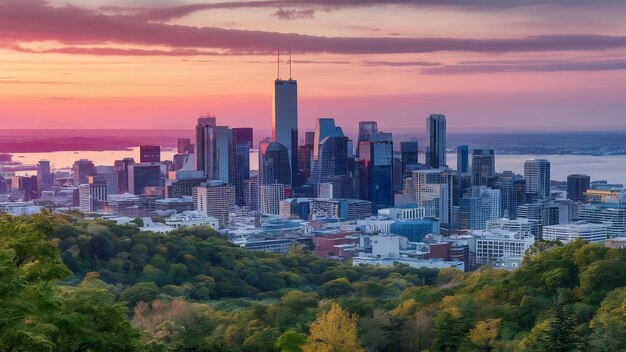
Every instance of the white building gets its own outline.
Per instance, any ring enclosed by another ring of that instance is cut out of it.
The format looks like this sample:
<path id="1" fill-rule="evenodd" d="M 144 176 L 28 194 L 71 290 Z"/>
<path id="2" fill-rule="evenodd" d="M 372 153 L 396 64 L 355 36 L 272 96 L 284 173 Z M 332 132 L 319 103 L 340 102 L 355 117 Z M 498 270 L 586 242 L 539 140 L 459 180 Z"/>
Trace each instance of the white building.
<path id="1" fill-rule="evenodd" d="M 286 186 L 283 184 L 272 184 L 268 185 L 259 185 L 259 193 L 260 213 L 266 215 L 279 215 L 280 211 L 280 201 L 281 201 L 286 199 L 285 192 Z"/>
<path id="2" fill-rule="evenodd" d="M 518 218 L 514 220 L 504 218 L 502 219 L 494 220 L 490 220 L 486 222 L 486 230 L 504 230 L 514 232 L 520 232 L 525 235 L 529 234 L 535 236 L 539 235 L 540 224 L 538 220 L 523 218 Z"/>
<path id="3" fill-rule="evenodd" d="M 426 215 L 426 209 L 423 207 L 408 207 L 404 208 L 387 208 L 378 210 L 378 217 L 384 217 L 395 220 L 423 219 Z"/>
<path id="4" fill-rule="evenodd" d="M 469 232 L 474 238 L 474 242 L 475 261 L 476 265 L 493 264 L 507 257 L 523 257 L 526 251 L 535 241 L 535 237 L 531 235 L 518 232 L 514 232 L 502 230 L 498 230 L 484 231 L 477 230 Z"/>
<path id="5" fill-rule="evenodd" d="M 607 238 L 609 224 L 594 224 L 583 222 L 574 223 L 563 225 L 559 225 L 543 226 L 543 240 L 558 240 L 564 243 L 568 243 L 580 239 L 590 242 L 604 242 Z"/>
<path id="6" fill-rule="evenodd" d="M 179 228 L 199 226 L 209 226 L 215 229 L 219 229 L 219 222 L 217 218 L 204 214 L 198 211 L 186 211 L 181 213 L 173 215 L 165 219 L 165 224 L 173 228 Z"/>
<path id="7" fill-rule="evenodd" d="M 0 213 L 4 213 L 16 216 L 25 215 L 30 215 L 40 213 L 43 207 L 34 205 L 30 202 L 5 202 L 0 204 Z"/>
<path id="8" fill-rule="evenodd" d="M 230 212 L 234 209 L 235 203 L 235 187 L 217 179 L 216 181 L 210 181 L 198 187 L 193 187 L 193 198 L 196 210 L 204 214 L 217 218 L 221 228 L 225 227 L 228 222 Z"/>
<path id="9" fill-rule="evenodd" d="M 402 199 L 402 202 L 409 202 L 425 208 L 425 215 L 429 217 L 434 217 L 439 219 L 441 224 L 450 224 L 452 217 L 452 208 L 453 204 L 452 189 L 452 175 L 451 171 L 445 168 L 418 170 L 412 172 L 412 176 L 405 180 L 403 194 L 397 199 Z"/>
<path id="10" fill-rule="evenodd" d="M 83 214 L 87 214 L 93 212 L 93 200 L 91 196 L 90 185 L 88 184 L 82 184 L 78 186 L 79 194 L 79 211 L 83 213 Z"/>

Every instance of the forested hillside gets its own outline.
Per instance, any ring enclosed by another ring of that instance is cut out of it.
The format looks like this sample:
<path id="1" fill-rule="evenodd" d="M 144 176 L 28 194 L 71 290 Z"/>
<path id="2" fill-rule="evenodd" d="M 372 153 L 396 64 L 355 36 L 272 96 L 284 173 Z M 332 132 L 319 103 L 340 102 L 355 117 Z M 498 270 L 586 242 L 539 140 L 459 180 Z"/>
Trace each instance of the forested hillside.
<path id="1" fill-rule="evenodd" d="M 468 275 L 454 270 L 413 269 L 402 265 L 391 268 L 353 267 L 347 263 L 319 259 L 295 250 L 288 255 L 251 252 L 229 244 L 209 227 L 179 230 L 169 234 L 140 233 L 137 227 L 115 225 L 105 221 L 84 221 L 79 214 L 63 216 L 44 213 L 26 217 L 0 216 L 0 351 L 625 351 L 626 347 L 626 252 L 580 242 L 564 245 L 542 242 L 534 246 L 519 270 L 511 272 L 485 268 Z"/>

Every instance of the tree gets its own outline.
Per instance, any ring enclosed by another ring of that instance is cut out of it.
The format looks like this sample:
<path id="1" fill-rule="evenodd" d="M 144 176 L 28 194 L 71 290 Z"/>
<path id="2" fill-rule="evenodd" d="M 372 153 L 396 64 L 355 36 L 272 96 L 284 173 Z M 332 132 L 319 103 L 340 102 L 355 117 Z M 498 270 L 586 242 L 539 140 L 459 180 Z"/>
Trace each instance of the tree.
<path id="1" fill-rule="evenodd" d="M 528 336 L 521 341 L 521 346 L 523 351 L 533 351 L 572 352 L 581 350 L 580 346 L 581 342 L 577 332 L 577 321 L 569 306 L 562 303 L 558 303 L 552 312 L 551 317 L 536 324 Z"/>
<path id="2" fill-rule="evenodd" d="M 626 350 L 626 288 L 621 288 L 611 291 L 606 297 L 596 315 L 590 322 L 590 327 L 592 331 L 589 341 L 590 345 L 592 351 L 611 352 L 622 351 Z"/>
<path id="3" fill-rule="evenodd" d="M 481 350 L 484 351 L 489 352 L 493 350 L 497 347 L 497 343 L 498 329 L 501 323 L 501 319 L 486 319 L 488 320 L 479 321 L 475 326 L 468 334 L 468 339 Z"/>
<path id="4" fill-rule="evenodd" d="M 311 325 L 310 332 L 306 344 L 302 347 L 303 352 L 365 352 L 358 342 L 357 331 L 357 317 L 346 312 L 337 304 L 333 302 L 327 312 L 320 313 Z"/>
<path id="5" fill-rule="evenodd" d="M 434 330 L 435 334 L 434 345 L 434 351 L 451 352 L 458 350 L 464 336 L 464 324 L 463 317 L 459 309 L 454 307 L 446 309 L 437 315 L 434 320 Z"/>
<path id="6" fill-rule="evenodd" d="M 305 344 L 307 339 L 306 335 L 302 333 L 298 332 L 294 329 L 289 329 L 282 334 L 277 340 L 275 344 L 275 348 L 281 352 L 301 352 L 302 350 L 301 346 Z"/>

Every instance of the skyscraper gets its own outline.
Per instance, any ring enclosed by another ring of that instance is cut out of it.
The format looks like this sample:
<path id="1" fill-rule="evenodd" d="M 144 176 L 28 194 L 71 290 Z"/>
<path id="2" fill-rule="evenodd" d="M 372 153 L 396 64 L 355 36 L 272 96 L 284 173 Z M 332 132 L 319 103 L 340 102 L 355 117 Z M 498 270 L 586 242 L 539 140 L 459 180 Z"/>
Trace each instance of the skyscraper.
<path id="1" fill-rule="evenodd" d="M 116 193 L 122 194 L 129 192 L 128 183 L 128 174 L 129 166 L 135 164 L 134 158 L 125 158 L 122 160 L 116 160 L 114 164 L 114 169 L 117 176 L 117 180 L 118 188 Z"/>
<path id="2" fill-rule="evenodd" d="M 509 219 L 513 220 L 517 219 L 517 207 L 526 203 L 526 180 L 521 175 L 517 175 L 510 171 L 506 171 L 498 175 L 496 183 L 496 188 L 500 189 L 501 195 L 501 205 L 502 215 L 505 215 Z"/>
<path id="3" fill-rule="evenodd" d="M 233 183 L 235 172 L 235 147 L 233 131 L 226 126 L 217 126 L 215 116 L 200 117 L 196 127 L 197 145 L 197 169 L 203 171 L 206 177 L 210 180 L 220 180 L 227 183 Z"/>
<path id="4" fill-rule="evenodd" d="M 235 178 L 234 182 L 235 186 L 235 198 L 236 204 L 241 206 L 245 204 L 245 180 L 250 179 L 250 149 L 252 148 L 253 140 L 253 128 L 233 128 L 233 131 L 235 139 L 236 158 L 235 167 Z"/>
<path id="5" fill-rule="evenodd" d="M 75 161 L 72 167 L 72 171 L 74 179 L 74 185 L 77 186 L 88 183 L 88 177 L 96 175 L 96 169 L 94 165 L 90 160 L 84 159 L 79 160 Z"/>
<path id="6" fill-rule="evenodd" d="M 494 183 L 496 174 L 495 167 L 495 154 L 493 149 L 473 149 L 472 154 L 472 162 L 471 166 L 472 174 L 472 184 L 475 186 L 484 186 L 491 187 Z"/>
<path id="7" fill-rule="evenodd" d="M 531 197 L 537 196 L 535 197 L 546 199 L 550 197 L 550 161 L 543 159 L 533 159 L 525 162 L 524 167 L 524 176 L 526 180 L 526 188 Z"/>
<path id="8" fill-rule="evenodd" d="M 136 163 L 128 166 L 128 192 L 138 195 L 142 195 L 147 187 L 163 187 L 162 170 L 162 165 L 159 163 Z"/>
<path id="9" fill-rule="evenodd" d="M 418 164 L 418 153 L 419 147 L 418 143 L 415 139 L 414 141 L 410 141 L 400 142 L 401 162 L 401 172 L 403 177 L 407 177 L 410 176 L 410 172 L 406 170 L 408 165 L 413 165 Z"/>
<path id="10" fill-rule="evenodd" d="M 581 174 L 573 174 L 567 176 L 567 198 L 575 202 L 583 202 L 587 199 L 584 194 L 590 187 L 590 176 Z"/>
<path id="11" fill-rule="evenodd" d="M 474 186 L 469 190 L 468 194 L 461 198 L 460 203 L 460 223 L 461 229 L 480 230 L 484 230 L 486 226 L 486 221 L 499 219 L 501 215 L 501 199 L 500 190 L 496 189 L 492 189 L 482 186 Z"/>
<path id="12" fill-rule="evenodd" d="M 359 152 L 360 146 L 362 142 L 367 142 L 369 139 L 369 135 L 373 133 L 378 133 L 377 121 L 360 121 L 359 126 L 357 146 L 357 156 L 359 156 Z"/>
<path id="13" fill-rule="evenodd" d="M 288 152 L 287 148 L 278 142 L 261 142 L 259 150 L 259 185 L 279 184 L 286 185 L 291 185 L 291 177 Z"/>
<path id="14" fill-rule="evenodd" d="M 327 182 L 329 178 L 335 175 L 345 175 L 347 171 L 347 148 L 348 138 L 344 136 L 342 129 L 335 124 L 334 118 L 319 118 L 317 121 L 313 144 L 313 156 L 311 164 L 311 172 L 310 183 L 315 184 L 321 182 Z"/>
<path id="15" fill-rule="evenodd" d="M 144 145 L 140 146 L 140 163 L 155 162 L 159 162 L 161 161 L 160 156 L 160 146 L 158 145 Z"/>
<path id="16" fill-rule="evenodd" d="M 463 173 L 468 173 L 469 171 L 469 149 L 468 145 L 460 145 L 458 146 L 457 147 L 457 175 L 459 175 Z"/>
<path id="17" fill-rule="evenodd" d="M 427 160 L 429 165 L 433 168 L 446 167 L 446 116 L 442 114 L 432 114 L 427 119 L 427 130 L 429 134 L 429 148 Z"/>
<path id="18" fill-rule="evenodd" d="M 37 186 L 39 194 L 43 191 L 49 190 L 52 188 L 54 181 L 51 171 L 50 166 L 50 162 L 46 160 L 40 160 L 37 165 Z"/>
<path id="19" fill-rule="evenodd" d="M 360 198 L 364 200 L 369 200 L 372 204 L 372 212 L 375 213 L 379 209 L 392 207 L 394 203 L 393 184 L 393 145 L 391 133 L 385 133 L 380 132 L 370 134 L 367 141 L 360 143 L 359 170 L 360 168 Z"/>
<path id="20" fill-rule="evenodd" d="M 298 161 L 297 163 L 298 149 L 298 111 L 297 88 L 297 81 L 290 78 L 287 80 L 282 80 L 278 77 L 274 83 L 272 114 L 272 137 L 273 141 L 282 144 L 287 150 L 289 162 L 290 178 L 295 184 L 297 179 Z"/>

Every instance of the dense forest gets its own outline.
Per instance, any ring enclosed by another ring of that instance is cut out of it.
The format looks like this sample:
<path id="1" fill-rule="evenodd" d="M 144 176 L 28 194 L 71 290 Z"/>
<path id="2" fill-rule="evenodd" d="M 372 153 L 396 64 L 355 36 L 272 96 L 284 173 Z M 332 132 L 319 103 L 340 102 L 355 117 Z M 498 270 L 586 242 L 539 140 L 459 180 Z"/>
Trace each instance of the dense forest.
<path id="1" fill-rule="evenodd" d="M 214 230 L 202 227 L 178 230 L 166 235 L 140 232 L 136 226 L 119 226 L 107 221 L 85 221 L 80 214 L 56 215 L 45 213 L 32 216 L 14 217 L 0 214 L 0 351 L 409 351 L 626 351 L 626 252 L 583 242 L 566 244 L 539 242 L 529 250 L 521 268 L 513 272 L 484 268 L 468 274 L 452 270 L 416 269 L 401 265 L 390 268 L 354 267 L 347 263 L 314 258 L 295 247 L 288 255 L 248 251 L 230 244 Z"/>

